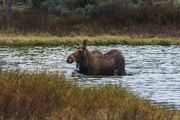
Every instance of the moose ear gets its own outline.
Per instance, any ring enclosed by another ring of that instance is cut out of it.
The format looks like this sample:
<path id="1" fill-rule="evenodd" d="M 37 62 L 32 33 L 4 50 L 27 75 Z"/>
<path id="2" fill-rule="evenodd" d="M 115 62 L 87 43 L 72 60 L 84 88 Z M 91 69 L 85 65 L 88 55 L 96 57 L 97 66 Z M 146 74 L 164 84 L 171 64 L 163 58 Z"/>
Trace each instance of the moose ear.
<path id="1" fill-rule="evenodd" d="M 74 50 L 75 49 L 78 49 L 78 45 L 73 45 Z"/>
<path id="2" fill-rule="evenodd" d="M 73 44 L 73 49 L 77 50 L 78 48 L 79 50 L 80 45 L 81 47 L 80 43 L 76 42 L 74 46 Z M 77 39 L 77 41 L 78 41 L 78 40 Z"/>
<path id="3" fill-rule="evenodd" d="M 83 42 L 83 49 L 86 49 L 87 47 L 87 42 L 86 38 Z"/>

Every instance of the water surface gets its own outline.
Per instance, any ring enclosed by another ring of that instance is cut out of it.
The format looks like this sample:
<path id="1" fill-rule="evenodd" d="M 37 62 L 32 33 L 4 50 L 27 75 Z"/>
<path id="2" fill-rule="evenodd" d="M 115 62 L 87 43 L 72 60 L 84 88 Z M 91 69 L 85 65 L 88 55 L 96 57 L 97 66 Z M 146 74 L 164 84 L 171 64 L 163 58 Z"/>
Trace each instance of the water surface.
<path id="1" fill-rule="evenodd" d="M 133 75 L 124 76 L 120 77 L 120 76 L 115 77 L 101 76 L 96 77 L 92 76 L 88 76 L 75 74 L 77 82 L 82 85 L 88 85 L 107 84 L 111 83 L 112 84 L 119 84 L 121 83 L 124 87 L 128 87 L 129 89 L 142 97 L 144 97 L 156 102 L 164 103 L 170 106 L 173 106 L 180 109 L 180 46 L 174 46 L 176 45 L 168 46 L 134 46 L 120 45 L 116 46 L 97 46 L 99 47 L 91 46 L 89 48 L 91 51 L 96 49 L 101 51 L 104 53 L 111 49 L 115 48 L 123 50 L 125 56 L 126 64 L 126 72 Z M 69 47 L 64 46 L 52 47 L 12 47 L 0 46 L 0 70 L 15 70 L 17 69 L 21 71 L 45 71 L 53 72 L 58 71 L 59 73 L 63 72 L 67 77 L 71 77 L 75 72 L 76 67 L 75 63 L 71 64 L 67 64 L 66 61 L 67 56 L 74 50 Z"/>

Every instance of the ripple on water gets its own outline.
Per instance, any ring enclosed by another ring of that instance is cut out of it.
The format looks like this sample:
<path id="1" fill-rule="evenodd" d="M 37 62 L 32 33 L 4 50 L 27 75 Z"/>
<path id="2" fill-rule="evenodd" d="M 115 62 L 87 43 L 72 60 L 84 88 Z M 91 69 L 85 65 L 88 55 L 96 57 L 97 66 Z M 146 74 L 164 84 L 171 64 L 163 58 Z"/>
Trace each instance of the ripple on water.
<path id="1" fill-rule="evenodd" d="M 154 102 L 164 103 L 169 105 L 174 106 L 180 110 L 180 51 L 180 46 L 174 46 L 176 45 L 168 46 L 131 46 L 125 45 L 123 46 L 119 45 L 116 46 L 97 46 L 99 47 L 93 46 L 89 47 L 90 50 L 95 50 L 95 49 L 99 50 L 104 53 L 111 49 L 115 48 L 122 50 L 125 56 L 126 62 L 126 71 L 132 75 L 125 76 L 119 77 L 115 77 L 99 76 L 97 77 L 78 74 L 74 71 L 76 67 L 75 63 L 71 64 L 67 64 L 66 61 L 67 56 L 72 52 L 70 48 L 65 46 L 51 47 L 17 47 L 19 48 L 13 47 L 0 47 L 0 70 L 8 70 L 6 69 L 14 70 L 16 69 L 21 70 L 36 71 L 63 72 L 68 78 L 74 76 L 75 80 L 81 85 L 86 85 L 109 84 L 121 84 L 125 87 L 127 87 L 134 92 L 140 96 L 148 98 Z"/>

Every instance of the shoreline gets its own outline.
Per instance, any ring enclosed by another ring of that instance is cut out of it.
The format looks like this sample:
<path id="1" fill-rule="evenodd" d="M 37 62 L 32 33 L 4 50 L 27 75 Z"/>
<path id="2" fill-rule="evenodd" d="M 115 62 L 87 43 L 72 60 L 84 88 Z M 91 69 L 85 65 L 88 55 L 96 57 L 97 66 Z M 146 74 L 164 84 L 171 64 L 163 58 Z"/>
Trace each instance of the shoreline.
<path id="1" fill-rule="evenodd" d="M 72 45 L 82 43 L 83 40 L 86 39 L 88 40 L 88 44 L 91 45 L 99 46 L 108 45 L 115 45 L 119 44 L 126 45 L 167 45 L 180 45 L 180 38 L 178 37 L 165 37 L 167 36 L 161 37 L 157 36 L 153 37 L 137 36 L 119 35 L 108 35 L 90 36 L 83 35 L 71 36 L 61 36 L 63 37 L 48 35 L 42 35 L 44 34 L 36 35 L 30 34 L 26 35 L 22 35 L 18 34 L 19 35 L 11 34 L 0 34 L 0 46 L 47 46 L 45 45 L 50 46 L 68 45 Z"/>

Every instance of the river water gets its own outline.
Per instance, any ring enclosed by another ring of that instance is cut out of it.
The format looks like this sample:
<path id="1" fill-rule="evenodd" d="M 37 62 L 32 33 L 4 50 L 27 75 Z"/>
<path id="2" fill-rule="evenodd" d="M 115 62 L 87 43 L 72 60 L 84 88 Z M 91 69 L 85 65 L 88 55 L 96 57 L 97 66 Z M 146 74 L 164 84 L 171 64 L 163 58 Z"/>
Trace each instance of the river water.
<path id="1" fill-rule="evenodd" d="M 126 69 L 127 73 L 133 75 L 121 76 L 111 76 L 113 77 L 105 76 L 88 76 L 77 74 L 75 73 L 76 67 L 75 63 L 71 64 L 66 64 L 66 59 L 69 54 L 73 52 L 71 48 L 66 46 L 50 47 L 5 47 L 0 46 L 0 70 L 15 70 L 36 72 L 40 71 L 44 71 L 64 73 L 68 77 L 75 76 L 77 82 L 82 85 L 112 84 L 121 84 L 129 89 L 139 96 L 144 97 L 153 101 L 153 102 L 165 104 L 169 106 L 174 107 L 180 110 L 180 46 L 174 46 L 176 45 L 168 46 L 136 46 L 120 45 L 115 46 L 90 46 L 89 49 L 92 50 L 99 50 L 103 53 L 115 48 L 118 49 L 123 50 L 126 62 Z"/>

